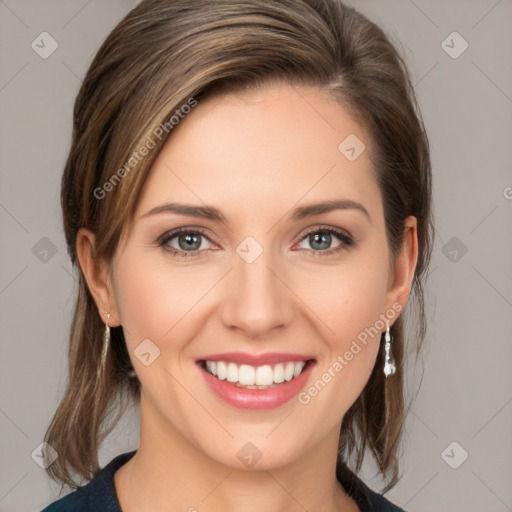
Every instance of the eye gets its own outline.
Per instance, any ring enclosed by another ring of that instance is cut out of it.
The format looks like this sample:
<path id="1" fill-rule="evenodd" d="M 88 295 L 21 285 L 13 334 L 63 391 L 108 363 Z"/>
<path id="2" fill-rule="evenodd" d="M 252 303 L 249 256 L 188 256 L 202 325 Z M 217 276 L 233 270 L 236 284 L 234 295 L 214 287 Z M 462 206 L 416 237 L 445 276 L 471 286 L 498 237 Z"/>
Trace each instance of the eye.
<path id="1" fill-rule="evenodd" d="M 353 238 L 346 232 L 342 230 L 330 227 L 318 228 L 305 234 L 301 240 L 301 243 L 305 241 L 309 243 L 312 249 L 305 249 L 308 250 L 312 250 L 315 256 L 320 256 L 326 253 L 330 255 L 347 249 L 354 244 Z M 341 242 L 333 248 L 329 248 L 333 241 L 333 236 Z"/>
<path id="2" fill-rule="evenodd" d="M 172 257 L 183 258 L 187 258 L 200 256 L 206 248 L 203 245 L 203 239 L 209 240 L 202 229 L 179 228 L 179 229 L 167 233 L 161 237 L 158 243 L 165 250 L 171 253 Z M 170 244 L 170 242 L 177 244 L 177 247 Z"/>
<path id="3" fill-rule="evenodd" d="M 168 252 L 174 257 L 179 258 L 188 258 L 203 256 L 208 247 L 204 247 L 203 240 L 207 240 L 213 244 L 209 238 L 205 235 L 205 230 L 199 229 L 186 228 L 180 228 L 166 233 L 158 240 L 158 245 Z M 301 242 L 307 241 L 312 248 L 307 250 L 313 253 L 314 256 L 330 255 L 347 249 L 354 244 L 353 238 L 346 232 L 342 230 L 330 227 L 316 229 L 308 232 L 302 237 Z M 339 241 L 339 244 L 333 248 L 330 247 L 333 241 L 333 237 Z"/>

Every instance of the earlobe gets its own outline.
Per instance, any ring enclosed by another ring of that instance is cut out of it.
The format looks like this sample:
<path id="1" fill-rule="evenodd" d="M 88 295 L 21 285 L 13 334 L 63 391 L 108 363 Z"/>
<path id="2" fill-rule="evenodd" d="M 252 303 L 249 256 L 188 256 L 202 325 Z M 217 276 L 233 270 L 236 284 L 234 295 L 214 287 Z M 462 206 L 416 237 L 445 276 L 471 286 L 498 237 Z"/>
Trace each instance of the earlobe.
<path id="1" fill-rule="evenodd" d="M 90 292 L 96 304 L 100 316 L 103 322 L 106 322 L 108 312 L 110 314 L 109 325 L 111 327 L 119 326 L 121 324 L 114 295 L 112 291 L 112 285 L 108 262 L 101 258 L 95 257 L 95 246 L 96 238 L 93 232 L 85 228 L 81 228 L 77 233 L 76 248 L 79 263 Z"/>

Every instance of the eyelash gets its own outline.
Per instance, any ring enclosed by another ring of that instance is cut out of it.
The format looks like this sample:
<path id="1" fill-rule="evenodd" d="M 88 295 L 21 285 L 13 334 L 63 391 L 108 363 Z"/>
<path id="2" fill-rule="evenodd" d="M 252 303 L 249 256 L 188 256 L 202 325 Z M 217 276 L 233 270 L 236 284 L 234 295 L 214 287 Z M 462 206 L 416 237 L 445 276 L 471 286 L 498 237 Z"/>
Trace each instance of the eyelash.
<path id="1" fill-rule="evenodd" d="M 202 236 L 213 243 L 201 228 L 189 229 L 191 228 L 180 228 L 166 233 L 158 240 L 158 245 L 165 251 L 170 253 L 172 257 L 185 259 L 201 256 L 202 251 L 187 251 L 179 250 L 167 246 L 168 242 L 174 238 L 182 234 L 193 234 Z M 336 248 L 324 250 L 301 249 L 312 252 L 314 257 L 336 254 L 345 250 L 354 245 L 354 239 L 347 233 L 338 229 L 329 227 L 317 228 L 305 233 L 300 240 L 300 243 L 309 236 L 313 234 L 322 233 L 327 233 L 335 235 L 342 243 Z"/>

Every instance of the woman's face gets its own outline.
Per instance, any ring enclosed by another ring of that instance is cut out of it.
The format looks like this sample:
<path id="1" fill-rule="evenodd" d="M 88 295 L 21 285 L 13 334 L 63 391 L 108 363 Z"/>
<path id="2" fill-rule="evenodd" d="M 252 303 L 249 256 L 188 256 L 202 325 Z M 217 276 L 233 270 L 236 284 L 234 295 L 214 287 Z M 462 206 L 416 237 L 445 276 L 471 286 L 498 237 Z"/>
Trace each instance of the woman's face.
<path id="1" fill-rule="evenodd" d="M 407 299 L 414 262 L 406 255 L 394 267 L 388 252 L 381 196 L 369 159 L 370 139 L 346 111 L 319 89 L 274 85 L 242 94 L 212 96 L 201 101 L 174 130 L 152 168 L 139 199 L 133 230 L 122 240 L 114 258 L 110 302 L 112 316 L 123 326 L 132 363 L 142 384 L 142 424 L 155 436 L 177 435 L 214 460 L 233 467 L 242 467 L 259 458 L 258 468 L 267 469 L 288 463 L 303 454 L 337 442 L 342 417 L 365 387 L 374 366 L 386 317 L 392 325 Z M 339 203 L 337 208 L 318 206 Z"/>

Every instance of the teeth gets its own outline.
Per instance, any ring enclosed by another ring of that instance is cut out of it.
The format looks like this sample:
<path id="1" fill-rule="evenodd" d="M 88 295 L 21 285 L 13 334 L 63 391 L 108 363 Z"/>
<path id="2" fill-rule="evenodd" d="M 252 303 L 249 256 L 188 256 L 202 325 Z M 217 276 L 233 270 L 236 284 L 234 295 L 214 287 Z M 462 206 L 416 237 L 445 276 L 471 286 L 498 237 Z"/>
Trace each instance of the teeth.
<path id="1" fill-rule="evenodd" d="M 221 380 L 225 380 L 226 378 L 227 371 L 227 367 L 225 362 L 220 361 L 218 362 L 217 363 L 217 377 Z M 213 373 L 213 368 L 211 367 L 210 369 L 211 373 L 215 375 L 215 373 Z"/>
<path id="2" fill-rule="evenodd" d="M 256 372 L 256 380 L 255 384 L 268 386 L 273 383 L 273 368 L 269 365 L 265 365 L 263 366 L 257 367 Z"/>
<path id="3" fill-rule="evenodd" d="M 238 378 L 238 382 L 242 385 L 255 385 L 256 381 L 256 373 L 254 367 L 247 365 L 242 365 L 239 367 Z"/>
<path id="4" fill-rule="evenodd" d="M 301 374 L 306 363 L 304 361 L 296 362 L 279 363 L 275 365 L 266 365 L 255 367 L 246 364 L 238 365 L 232 362 L 216 361 L 206 361 L 206 368 L 208 372 L 215 376 L 220 380 L 226 380 L 237 385 L 255 389 L 260 389 L 264 388 L 287 381 L 288 382 Z"/>
<path id="5" fill-rule="evenodd" d="M 294 373 L 294 377 L 298 377 L 302 371 L 303 367 L 304 366 L 296 365 L 295 364 Z"/>
<path id="6" fill-rule="evenodd" d="M 278 364 L 274 367 L 273 374 L 273 381 L 276 383 L 282 383 L 285 379 L 284 371 L 284 367 L 283 364 Z"/>
<path id="7" fill-rule="evenodd" d="M 295 364 L 292 362 L 288 362 L 285 368 L 284 374 L 285 378 L 286 381 L 290 381 L 294 376 L 294 374 Z"/>
<path id="8" fill-rule="evenodd" d="M 227 367 L 227 375 L 226 380 L 233 383 L 238 381 L 239 376 L 238 367 L 235 363 L 229 363 Z"/>

